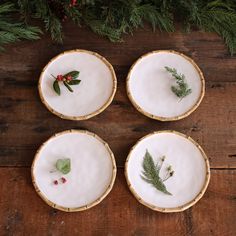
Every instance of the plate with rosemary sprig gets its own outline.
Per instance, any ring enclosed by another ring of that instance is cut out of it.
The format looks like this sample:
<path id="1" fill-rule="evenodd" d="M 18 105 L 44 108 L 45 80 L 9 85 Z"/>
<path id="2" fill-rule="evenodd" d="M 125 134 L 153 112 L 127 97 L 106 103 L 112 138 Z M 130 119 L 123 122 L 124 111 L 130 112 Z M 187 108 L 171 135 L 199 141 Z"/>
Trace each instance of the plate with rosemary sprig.
<path id="1" fill-rule="evenodd" d="M 175 131 L 168 130 L 162 131 L 154 132 L 142 138 L 133 146 L 127 158 L 125 166 L 125 174 L 128 186 L 133 194 L 139 202 L 155 211 L 166 212 L 178 212 L 183 211 L 194 205 L 202 197 L 206 190 L 210 179 L 210 170 L 208 158 L 202 148 L 190 137 Z"/>
<path id="2" fill-rule="evenodd" d="M 68 51 L 62 53 L 50 60 L 41 73 L 38 86 L 40 98 L 43 103 L 48 109 L 50 111 L 56 115 L 64 119 L 75 120 L 83 120 L 88 119 L 102 112 L 112 101 L 116 91 L 117 83 L 115 72 L 111 64 L 102 56 L 94 52 L 80 49 Z"/>
<path id="3" fill-rule="evenodd" d="M 113 153 L 112 152 L 107 143 L 95 134 L 84 130 L 68 130 L 57 134 L 56 134 L 47 140 L 39 149 L 36 154 L 31 168 L 32 180 L 37 193 L 49 206 L 63 211 L 70 212 L 81 211 L 86 210 L 98 204 L 108 195 L 112 188 L 116 177 L 116 165 Z"/>
<path id="4" fill-rule="evenodd" d="M 178 120 L 186 117 L 192 113 L 199 105 L 204 97 L 205 89 L 205 83 L 203 74 L 195 62 L 190 58 L 179 52 L 167 50 L 161 50 L 148 53 L 139 58 L 132 66 L 128 74 L 126 84 L 128 97 L 137 110 L 150 118 L 162 121 L 169 121 Z"/>

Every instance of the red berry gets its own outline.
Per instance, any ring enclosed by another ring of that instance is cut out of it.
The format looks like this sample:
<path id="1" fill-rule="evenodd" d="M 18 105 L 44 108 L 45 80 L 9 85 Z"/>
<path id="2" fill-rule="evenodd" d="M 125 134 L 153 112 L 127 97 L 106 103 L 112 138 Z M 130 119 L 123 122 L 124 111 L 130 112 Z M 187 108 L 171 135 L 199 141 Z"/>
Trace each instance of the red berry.
<path id="1" fill-rule="evenodd" d="M 71 2 L 70 6 L 73 5 L 71 6 L 75 6 L 77 2 L 77 0 L 71 0 Z"/>
<path id="2" fill-rule="evenodd" d="M 67 180 L 63 177 L 61 179 L 62 183 L 66 183 Z"/>
<path id="3" fill-rule="evenodd" d="M 67 81 L 71 81 L 72 80 L 72 76 L 67 76 L 66 80 L 67 78 Z"/>
<path id="4" fill-rule="evenodd" d="M 54 185 L 58 185 L 58 181 L 56 180 L 53 181 Z"/>
<path id="5" fill-rule="evenodd" d="M 63 80 L 63 76 L 61 75 L 57 75 L 57 79 L 58 81 L 62 81 Z"/>

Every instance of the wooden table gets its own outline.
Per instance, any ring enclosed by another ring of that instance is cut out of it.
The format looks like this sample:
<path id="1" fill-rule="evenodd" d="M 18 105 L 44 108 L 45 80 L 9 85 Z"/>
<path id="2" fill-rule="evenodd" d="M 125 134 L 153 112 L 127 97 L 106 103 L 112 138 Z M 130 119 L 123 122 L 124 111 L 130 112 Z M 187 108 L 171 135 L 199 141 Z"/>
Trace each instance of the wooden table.
<path id="1" fill-rule="evenodd" d="M 8 46 L 5 53 L 0 55 L 0 178 L 1 182 L 0 193 L 0 235 L 133 235 L 209 235 L 230 236 L 236 235 L 236 57 L 231 57 L 221 39 L 213 33 L 195 32 L 188 34 L 184 34 L 179 31 L 173 34 L 161 33 L 153 33 L 146 29 L 139 30 L 132 36 L 125 36 L 125 42 L 115 44 L 94 34 L 85 28 L 78 28 L 70 23 L 66 23 L 64 28 L 65 36 L 64 45 L 54 45 L 48 36 L 44 36 L 41 41 L 17 43 L 13 46 Z M 124 174 L 124 162 L 130 148 L 138 139 L 152 131 L 165 129 L 173 129 L 189 135 L 197 141 L 205 150 L 210 160 L 211 168 L 211 180 L 207 191 L 202 199 L 193 207 L 181 213 L 166 214 L 155 212 L 138 203 L 130 192 L 126 184 Z M 86 212 L 70 213 L 61 212 L 50 207 L 43 202 L 35 192 L 31 182 L 30 167 L 35 153 L 40 144 L 55 133 L 71 128 L 78 129 L 86 129 L 94 132 L 108 142 L 115 155 L 118 167 L 118 173 L 114 188 L 102 203 Z M 126 76 L 130 66 L 137 58 L 143 54 L 156 49 L 171 49 L 179 51 L 193 58 L 203 71 L 206 79 L 206 94 L 199 108 L 187 118 L 174 122 L 159 122 L 148 118 L 137 112 L 127 98 L 125 87 Z M 63 120 L 50 113 L 40 101 L 37 88 L 38 79 L 41 70 L 50 59 L 62 51 L 79 48 L 95 51 L 106 57 L 114 66 L 118 80 L 118 88 L 114 101 L 103 113 L 87 121 L 71 121 Z"/>

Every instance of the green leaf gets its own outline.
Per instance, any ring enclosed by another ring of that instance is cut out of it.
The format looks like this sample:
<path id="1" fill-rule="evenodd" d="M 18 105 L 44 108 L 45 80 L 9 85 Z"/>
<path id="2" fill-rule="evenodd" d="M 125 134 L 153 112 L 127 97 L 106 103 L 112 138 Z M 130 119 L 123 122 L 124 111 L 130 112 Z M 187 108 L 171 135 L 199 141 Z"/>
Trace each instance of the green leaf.
<path id="1" fill-rule="evenodd" d="M 58 159 L 56 163 L 56 169 L 62 173 L 64 174 L 68 174 L 70 172 L 71 168 L 71 162 L 69 158 L 65 158 L 67 159 Z"/>
<path id="2" fill-rule="evenodd" d="M 144 157 L 142 167 L 143 165 L 143 169 L 141 177 L 144 181 L 148 183 L 153 185 L 156 189 L 168 195 L 172 195 L 166 188 L 164 181 L 168 179 L 163 180 L 160 178 L 159 173 L 160 171 L 159 166 L 161 165 L 155 165 L 154 161 L 150 153 L 149 153 L 147 149 Z"/>
<path id="3" fill-rule="evenodd" d="M 64 77 L 71 76 L 73 80 L 77 78 L 79 76 L 80 72 L 78 71 L 72 71 L 64 75 Z"/>
<path id="4" fill-rule="evenodd" d="M 81 81 L 82 80 L 78 80 L 74 79 L 76 80 L 71 80 L 71 81 L 67 83 L 70 85 L 78 85 Z"/>
<path id="5" fill-rule="evenodd" d="M 53 84 L 53 88 L 55 92 L 59 95 L 61 94 L 61 93 L 58 81 L 56 79 Z"/>
<path id="6" fill-rule="evenodd" d="M 72 88 L 71 88 L 67 82 L 63 82 L 63 83 L 70 92 L 73 92 Z"/>

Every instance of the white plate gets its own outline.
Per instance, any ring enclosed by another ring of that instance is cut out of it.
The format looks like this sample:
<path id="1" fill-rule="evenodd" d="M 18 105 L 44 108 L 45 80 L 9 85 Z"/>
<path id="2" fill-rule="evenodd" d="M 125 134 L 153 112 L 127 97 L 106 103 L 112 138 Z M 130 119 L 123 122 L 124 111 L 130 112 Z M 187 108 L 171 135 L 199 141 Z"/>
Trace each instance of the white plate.
<path id="1" fill-rule="evenodd" d="M 69 130 L 57 134 L 52 137 L 41 146 L 37 152 L 32 165 L 32 177 L 34 186 L 41 197 L 52 207 L 65 211 L 78 211 L 85 210 L 99 203 L 112 189 L 116 174 L 116 166 L 113 154 L 108 145 L 96 135 L 87 131 L 77 130 Z M 51 173 L 55 168 L 56 160 L 70 157 L 71 163 L 71 170 L 68 174 L 64 175 L 57 171 Z M 67 182 L 63 184 L 59 181 L 61 177 L 66 177 Z M 58 180 L 59 184 L 55 185 L 53 180 Z"/>
<path id="2" fill-rule="evenodd" d="M 167 51 L 155 51 L 145 54 L 134 63 L 129 72 L 127 79 L 127 92 L 131 101 L 138 111 L 151 118 L 163 121 L 176 120 L 181 119 L 187 116 L 197 108 L 203 98 L 205 89 L 205 84 L 203 74 L 193 60 L 183 54 L 173 51 Z M 192 93 L 180 100 L 171 90 L 171 86 L 175 84 L 175 79 L 166 71 L 165 66 L 177 69 L 177 72 L 185 75 L 187 83 L 192 90 Z"/>
<path id="3" fill-rule="evenodd" d="M 195 204 L 203 195 L 209 182 L 210 174 L 209 162 L 202 148 L 193 140 L 183 134 L 173 131 L 159 131 L 148 135 L 139 140 L 135 146 L 131 150 L 126 161 L 125 172 L 128 185 L 134 195 L 141 203 L 154 210 L 165 212 L 176 212 L 185 210 Z M 166 174 L 167 168 L 170 164 L 174 171 L 174 175 L 166 181 L 164 182 L 167 189 L 172 195 L 165 194 L 158 190 L 150 184 L 144 181 L 141 177 L 143 169 L 143 160 L 146 150 L 151 154 L 155 163 L 157 163 L 161 156 L 167 156 L 160 171 L 160 177 L 163 178 Z"/>
<path id="4" fill-rule="evenodd" d="M 102 112 L 111 102 L 114 96 L 116 89 L 116 78 L 114 70 L 112 66 L 105 58 L 94 52 L 79 49 L 75 50 L 67 51 L 53 58 L 44 68 L 40 76 L 38 88 L 39 88 L 39 93 L 42 101 L 49 110 L 60 117 L 65 119 L 78 120 L 82 120 L 90 118 Z M 59 97 L 53 89 L 53 85 L 54 79 L 52 75 L 56 76 L 59 74 L 65 74 L 74 70 L 80 71 L 78 79 L 81 80 L 80 84 L 72 86 L 74 92 L 72 93 L 67 90 L 64 85 L 60 81 L 61 94 Z"/>

